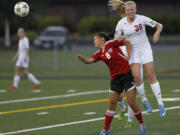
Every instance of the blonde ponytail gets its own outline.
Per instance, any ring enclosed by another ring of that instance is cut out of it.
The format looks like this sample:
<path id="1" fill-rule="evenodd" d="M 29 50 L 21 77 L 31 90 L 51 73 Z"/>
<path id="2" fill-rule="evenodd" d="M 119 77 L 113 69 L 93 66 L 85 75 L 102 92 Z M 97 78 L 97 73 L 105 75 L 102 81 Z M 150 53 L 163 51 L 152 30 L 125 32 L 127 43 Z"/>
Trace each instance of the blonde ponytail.
<path id="1" fill-rule="evenodd" d="M 125 6 L 127 5 L 131 5 L 135 6 L 136 9 L 136 3 L 133 1 L 122 2 L 124 1 L 122 0 L 109 0 L 109 4 L 107 4 L 113 7 L 113 10 L 115 10 L 117 14 L 121 17 L 124 17 L 125 15 Z"/>
<path id="2" fill-rule="evenodd" d="M 113 10 L 115 10 L 117 14 L 121 17 L 124 17 L 125 15 L 125 2 L 122 1 L 124 0 L 109 0 L 109 4 L 107 4 L 113 7 Z"/>

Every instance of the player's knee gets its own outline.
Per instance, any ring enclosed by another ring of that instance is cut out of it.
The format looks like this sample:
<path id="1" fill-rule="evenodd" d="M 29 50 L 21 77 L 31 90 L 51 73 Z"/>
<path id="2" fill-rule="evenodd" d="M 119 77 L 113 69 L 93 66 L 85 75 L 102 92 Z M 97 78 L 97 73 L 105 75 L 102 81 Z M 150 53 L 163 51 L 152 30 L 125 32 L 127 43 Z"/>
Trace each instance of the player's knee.
<path id="1" fill-rule="evenodd" d="M 134 80 L 136 84 L 140 84 L 141 82 L 141 76 L 139 75 L 134 75 Z"/>
<path id="2" fill-rule="evenodd" d="M 15 75 L 19 75 L 19 71 L 16 67 L 15 71 Z"/>

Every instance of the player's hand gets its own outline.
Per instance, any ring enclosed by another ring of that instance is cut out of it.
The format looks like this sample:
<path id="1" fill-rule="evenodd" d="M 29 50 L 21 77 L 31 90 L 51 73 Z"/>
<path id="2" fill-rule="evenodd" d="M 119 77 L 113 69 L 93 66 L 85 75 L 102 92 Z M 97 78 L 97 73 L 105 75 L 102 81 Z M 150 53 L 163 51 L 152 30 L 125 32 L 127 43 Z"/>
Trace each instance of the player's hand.
<path id="1" fill-rule="evenodd" d="M 78 60 L 82 59 L 82 55 L 78 54 L 76 56 L 77 61 Z"/>
<path id="2" fill-rule="evenodd" d="M 25 63 L 27 61 L 27 57 L 25 57 L 24 59 Z"/>
<path id="3" fill-rule="evenodd" d="M 159 40 L 160 34 L 156 33 L 155 33 L 153 37 L 153 43 L 157 43 Z"/>
<path id="4" fill-rule="evenodd" d="M 126 40 L 125 36 L 116 36 L 115 38 L 114 36 L 114 40 L 116 40 L 121 41 L 121 40 L 125 41 Z"/>
<path id="5" fill-rule="evenodd" d="M 16 60 L 16 58 L 14 56 L 11 61 L 13 64 Z"/>
<path id="6" fill-rule="evenodd" d="M 126 58 L 128 62 L 130 59 L 130 57 L 128 56 Z"/>

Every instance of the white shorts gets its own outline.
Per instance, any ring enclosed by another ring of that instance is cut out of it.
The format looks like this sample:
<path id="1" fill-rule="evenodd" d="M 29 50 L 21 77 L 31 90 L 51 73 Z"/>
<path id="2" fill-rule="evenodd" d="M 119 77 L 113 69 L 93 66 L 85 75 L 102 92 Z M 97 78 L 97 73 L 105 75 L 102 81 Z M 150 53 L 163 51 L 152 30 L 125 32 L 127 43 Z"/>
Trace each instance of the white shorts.
<path id="1" fill-rule="evenodd" d="M 153 53 L 151 47 L 149 47 L 139 50 L 132 50 L 131 55 L 131 57 L 129 61 L 129 64 L 137 63 L 144 64 L 151 62 L 153 62 Z"/>
<path id="2" fill-rule="evenodd" d="M 26 62 L 24 59 L 25 58 L 18 58 L 18 60 L 16 62 L 16 66 L 26 68 L 28 68 L 29 64 L 29 57 Z"/>

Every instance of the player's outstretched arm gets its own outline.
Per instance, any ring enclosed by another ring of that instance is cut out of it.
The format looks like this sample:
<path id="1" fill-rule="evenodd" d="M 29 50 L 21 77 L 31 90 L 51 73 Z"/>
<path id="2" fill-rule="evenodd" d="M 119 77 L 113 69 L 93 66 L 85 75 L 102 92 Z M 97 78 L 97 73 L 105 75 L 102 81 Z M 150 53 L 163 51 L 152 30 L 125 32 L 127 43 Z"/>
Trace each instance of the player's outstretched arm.
<path id="1" fill-rule="evenodd" d="M 126 45 L 127 51 L 128 57 L 127 55 L 127 60 L 129 60 L 131 56 L 131 43 L 129 41 L 125 40 L 124 43 Z"/>
<path id="2" fill-rule="evenodd" d="M 153 39 L 153 43 L 157 43 L 159 39 L 161 31 L 162 31 L 163 27 L 163 25 L 159 23 L 156 23 L 156 32 L 154 34 Z"/>
<path id="3" fill-rule="evenodd" d="M 93 58 L 87 58 L 83 56 L 78 54 L 77 56 L 77 60 L 81 60 L 82 62 L 86 64 L 90 64 L 95 62 L 95 59 Z"/>
<path id="4" fill-rule="evenodd" d="M 19 51 L 17 51 L 15 55 L 12 59 L 11 62 L 13 63 L 17 60 L 19 53 Z"/>

